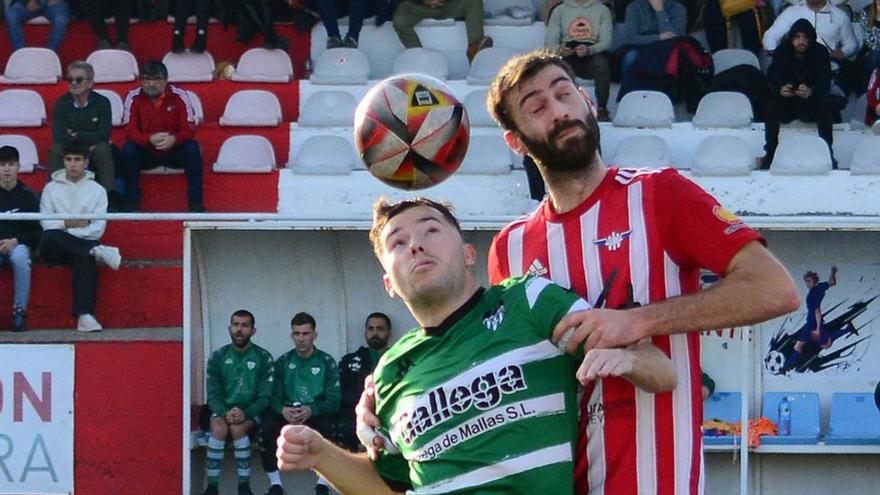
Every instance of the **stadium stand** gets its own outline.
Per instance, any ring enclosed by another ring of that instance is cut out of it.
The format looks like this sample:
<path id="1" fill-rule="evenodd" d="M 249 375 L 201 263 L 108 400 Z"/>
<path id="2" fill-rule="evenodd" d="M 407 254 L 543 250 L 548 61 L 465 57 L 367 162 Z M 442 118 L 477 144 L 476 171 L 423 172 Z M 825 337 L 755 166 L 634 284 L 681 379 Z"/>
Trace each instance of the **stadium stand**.
<path id="1" fill-rule="evenodd" d="M 720 420 L 729 423 L 739 423 L 741 419 L 741 414 L 742 394 L 739 392 L 716 392 L 704 400 L 703 405 L 703 415 L 704 421 Z M 704 435 L 703 442 L 706 445 L 733 445 L 737 443 L 738 436 L 730 435 Z"/>
<path id="2" fill-rule="evenodd" d="M 770 168 L 771 173 L 777 175 L 824 175 L 832 170 L 832 161 L 829 149 L 825 141 L 814 135 L 801 134 L 791 136 L 780 142 Z"/>
<path id="3" fill-rule="evenodd" d="M 714 69 L 714 73 L 717 74 L 738 65 L 744 64 L 752 66 L 759 69 L 761 68 L 759 60 L 755 54 L 745 49 L 722 49 L 712 54 Z"/>
<path id="4" fill-rule="evenodd" d="M 111 108 L 111 117 L 113 126 L 119 126 L 123 125 L 123 119 L 124 107 L 122 99 L 117 92 L 111 89 L 97 88 L 94 91 L 104 96 L 109 100 Z"/>
<path id="5" fill-rule="evenodd" d="M 300 126 L 323 127 L 352 127 L 357 101 L 350 93 L 336 90 L 322 90 L 313 94 L 303 103 L 298 122 Z"/>
<path id="6" fill-rule="evenodd" d="M 311 83 L 316 84 L 332 85 L 341 84 L 366 84 L 370 73 L 369 61 L 364 53 L 356 49 L 346 48 L 336 48 L 325 51 L 314 63 L 314 70 L 311 76 Z"/>
<path id="7" fill-rule="evenodd" d="M 856 146 L 849 164 L 851 174 L 856 175 L 875 175 L 880 174 L 880 142 L 880 136 L 874 135 L 866 135 L 859 140 Z"/>
<path id="8" fill-rule="evenodd" d="M 734 92 L 713 92 L 705 95 L 700 101 L 692 121 L 693 126 L 697 128 L 743 128 L 751 126 L 753 117 L 751 105 L 745 94 Z"/>
<path id="9" fill-rule="evenodd" d="M 505 63 L 519 53 L 516 49 L 501 47 L 492 47 L 480 51 L 476 55 L 470 67 L 466 80 L 470 85 L 480 85 L 487 86 Z"/>
<path id="10" fill-rule="evenodd" d="M 229 98 L 223 114 L 219 120 L 220 126 L 275 126 L 282 122 L 282 114 L 280 102 L 275 94 L 266 90 L 242 90 L 235 93 Z"/>
<path id="11" fill-rule="evenodd" d="M 613 119 L 613 126 L 618 127 L 640 127 L 647 128 L 670 127 L 674 120 L 674 112 L 672 103 L 668 96 L 660 92 L 654 91 L 632 91 L 624 96 L 619 103 Z"/>
<path id="12" fill-rule="evenodd" d="M 128 51 L 115 49 L 106 49 L 102 50 L 96 50 L 89 55 L 86 60 L 95 70 L 94 83 L 127 82 L 135 81 L 139 74 L 139 70 L 138 63 L 134 55 Z"/>
<path id="13" fill-rule="evenodd" d="M 33 90 L 27 89 L 10 89 L 0 91 L 0 127 L 40 127 L 45 123 L 47 118 L 46 107 L 40 94 Z"/>
<path id="14" fill-rule="evenodd" d="M 38 155 L 35 143 L 32 139 L 25 135 L 9 134 L 0 134 L 0 146 L 13 146 L 19 151 L 20 174 L 29 174 L 34 172 L 38 162 Z"/>
<path id="15" fill-rule="evenodd" d="M 316 135 L 308 138 L 302 145 L 300 152 L 295 156 L 290 166 L 295 173 L 305 175 L 348 175 L 360 161 L 357 157 L 351 142 L 342 137 L 334 135 Z"/>
<path id="16" fill-rule="evenodd" d="M 55 84 L 62 78 L 62 69 L 60 59 L 55 52 L 47 48 L 25 47 L 12 53 L 7 60 L 4 72 L 0 79 L 0 83 L 5 84 Z"/>
<path id="17" fill-rule="evenodd" d="M 419 73 L 429 75 L 444 81 L 448 78 L 449 70 L 448 63 L 444 54 L 440 51 L 428 48 L 409 48 L 397 55 L 392 69 L 391 74 L 395 75 L 409 73 Z"/>
<path id="18" fill-rule="evenodd" d="M 747 175 L 755 166 L 755 157 L 750 151 L 748 144 L 740 137 L 728 135 L 713 135 L 705 138 L 699 143 L 694 153 L 692 171 L 695 176 L 740 176 Z"/>
<path id="19" fill-rule="evenodd" d="M 761 443 L 770 445 L 816 444 L 819 438 L 820 424 L 819 397 L 817 393 L 793 392 L 766 392 L 763 397 L 761 415 L 777 423 L 778 418 L 778 406 L 784 397 L 789 401 L 791 409 L 791 434 L 787 436 L 762 436 Z"/>
<path id="20" fill-rule="evenodd" d="M 220 149 L 217 160 L 213 165 L 212 170 L 221 173 L 268 173 L 274 171 L 276 164 L 275 157 L 271 142 L 264 137 L 256 135 L 239 135 L 228 138 L 223 144 Z"/>
<path id="21" fill-rule="evenodd" d="M 631 135 L 625 137 L 619 142 L 612 158 L 608 160 L 610 165 L 639 168 L 644 167 L 656 168 L 661 167 L 669 167 L 673 165 L 670 148 L 662 138 L 654 135 Z"/>
<path id="22" fill-rule="evenodd" d="M 189 82 L 207 82 L 212 81 L 214 77 L 215 66 L 214 57 L 207 51 L 200 54 L 189 52 L 177 54 L 168 52 L 162 59 L 168 70 L 168 81 L 172 83 Z"/>
<path id="23" fill-rule="evenodd" d="M 468 113 L 469 122 L 472 127 L 478 127 L 497 128 L 497 125 L 489 113 L 485 105 L 488 89 L 481 89 L 468 93 L 465 97 L 463 101 Z"/>
<path id="24" fill-rule="evenodd" d="M 512 154 L 504 140 L 497 134 L 491 135 L 472 135 L 469 144 L 464 160 L 457 172 L 464 175 L 499 175 L 510 174 L 514 162 Z"/>
<path id="25" fill-rule="evenodd" d="M 292 62 L 288 54 L 282 50 L 269 50 L 262 48 L 253 48 L 242 54 L 231 79 L 237 82 L 288 82 L 293 79 L 294 75 Z"/>
<path id="26" fill-rule="evenodd" d="M 832 394 L 831 402 L 828 434 L 823 439 L 826 444 L 837 445 L 875 445 L 880 444 L 880 413 L 874 403 L 873 393 L 855 393 L 837 392 Z"/>

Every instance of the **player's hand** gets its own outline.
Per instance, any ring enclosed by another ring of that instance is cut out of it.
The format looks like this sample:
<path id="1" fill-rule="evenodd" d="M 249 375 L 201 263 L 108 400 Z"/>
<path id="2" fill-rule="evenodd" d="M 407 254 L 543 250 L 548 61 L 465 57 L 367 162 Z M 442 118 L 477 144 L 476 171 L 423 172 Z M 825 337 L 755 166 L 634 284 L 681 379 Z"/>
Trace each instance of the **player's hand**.
<path id="1" fill-rule="evenodd" d="M 619 377 L 624 377 L 632 372 L 634 359 L 633 355 L 625 349 L 593 349 L 587 352 L 580 366 L 576 373 L 576 377 L 580 383 L 584 385 L 598 378 L 602 378 L 610 376 Z"/>
<path id="2" fill-rule="evenodd" d="M 364 390 L 355 408 L 356 414 L 356 430 L 358 437 L 362 444 L 366 447 L 369 458 L 374 461 L 378 459 L 379 453 L 385 446 L 383 438 L 375 430 L 381 426 L 381 422 L 375 414 L 375 384 L 372 375 L 368 375 L 365 380 L 364 385 Z"/>
<path id="3" fill-rule="evenodd" d="M 308 427 L 299 425 L 288 425 L 283 427 L 277 441 L 276 457 L 279 470 L 286 472 L 316 468 L 319 456 L 324 448 L 325 439 L 317 432 Z"/>
<path id="4" fill-rule="evenodd" d="M 836 274 L 838 270 L 837 266 L 836 265 L 832 265 L 831 268 L 831 272 L 832 274 Z"/>
<path id="5" fill-rule="evenodd" d="M 590 51 L 588 46 L 583 44 L 579 44 L 574 48 L 575 54 L 579 57 L 585 57 L 589 55 Z"/>
<path id="6" fill-rule="evenodd" d="M 553 342 L 559 342 L 569 329 L 575 328 L 564 349 L 566 353 L 575 354 L 579 346 L 583 346 L 585 352 L 594 349 L 621 347 L 633 344 L 637 342 L 647 335 L 642 335 L 637 329 L 637 321 L 632 311 L 601 309 L 591 309 L 572 313 L 561 319 L 554 329 L 552 336 Z"/>

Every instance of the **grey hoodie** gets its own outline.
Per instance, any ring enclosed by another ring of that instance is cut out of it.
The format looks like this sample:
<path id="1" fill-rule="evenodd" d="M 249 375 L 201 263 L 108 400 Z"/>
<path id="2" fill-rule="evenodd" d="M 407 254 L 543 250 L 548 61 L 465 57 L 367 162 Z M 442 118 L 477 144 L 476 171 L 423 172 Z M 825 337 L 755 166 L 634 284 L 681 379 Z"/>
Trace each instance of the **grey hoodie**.
<path id="1" fill-rule="evenodd" d="M 590 53 L 593 54 L 610 50 L 612 41 L 613 19 L 610 10 L 598 0 L 587 0 L 583 5 L 575 0 L 563 0 L 563 2 L 554 9 L 548 21 L 548 25 L 545 34 L 545 48 L 555 50 L 568 41 L 584 41 L 591 42 Z"/>

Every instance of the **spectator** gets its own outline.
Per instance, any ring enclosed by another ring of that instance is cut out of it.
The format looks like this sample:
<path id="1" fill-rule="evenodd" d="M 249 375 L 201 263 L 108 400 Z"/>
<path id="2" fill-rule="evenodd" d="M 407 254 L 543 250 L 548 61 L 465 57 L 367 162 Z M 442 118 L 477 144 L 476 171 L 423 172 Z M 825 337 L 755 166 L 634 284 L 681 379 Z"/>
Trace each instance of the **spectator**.
<path id="1" fill-rule="evenodd" d="M 493 42 L 492 38 L 483 35 L 483 21 L 484 17 L 482 0 L 403 0 L 399 4 L 393 14 L 392 19 L 393 26 L 405 48 L 421 47 L 421 43 L 415 30 L 415 26 L 424 19 L 443 19 L 447 18 L 464 19 L 466 29 L 468 45 L 466 55 L 471 62 L 478 51 L 492 46 Z"/>
<path id="2" fill-rule="evenodd" d="M 705 0 L 703 11 L 703 20 L 704 30 L 710 49 L 713 53 L 728 48 L 728 19 L 723 14 L 719 0 Z M 756 6 L 753 7 L 731 17 L 729 21 L 737 26 L 739 30 L 741 43 L 743 48 L 752 52 L 757 56 L 760 56 L 761 42 Z"/>
<path id="3" fill-rule="evenodd" d="M 610 121 L 610 116 L 607 107 L 610 85 L 610 63 L 607 55 L 612 42 L 613 21 L 611 11 L 598 0 L 565 0 L 551 12 L 545 36 L 545 47 L 550 50 L 557 50 L 563 58 L 572 68 L 577 76 L 584 79 L 594 79 L 598 106 L 598 121 Z"/>
<path id="4" fill-rule="evenodd" d="M 880 0 L 874 0 L 859 12 L 859 20 L 862 32 L 862 39 L 864 44 L 859 58 L 860 60 L 862 76 L 859 92 L 867 88 L 870 77 L 873 71 L 880 66 Z"/>
<path id="5" fill-rule="evenodd" d="M 231 315 L 228 330 L 232 342 L 212 352 L 208 361 L 206 386 L 208 406 L 210 413 L 206 466 L 208 485 L 203 495 L 217 495 L 226 438 L 232 437 L 238 473 L 238 495 L 253 495 L 249 486 L 251 446 L 248 434 L 255 429 L 257 418 L 267 409 L 271 397 L 273 381 L 273 360 L 270 353 L 250 340 L 256 332 L 254 314 L 241 308 Z"/>
<path id="6" fill-rule="evenodd" d="M 243 43 L 249 43 L 255 31 L 260 31 L 264 37 L 264 49 L 281 49 L 287 51 L 289 47 L 288 38 L 278 35 L 274 28 L 274 18 L 269 0 L 238 0 L 235 4 L 236 14 L 238 26 L 237 41 Z"/>
<path id="7" fill-rule="evenodd" d="M 350 0 L 346 6 L 338 5 L 336 0 L 311 0 L 308 5 L 318 12 L 327 34 L 326 49 L 343 47 L 348 48 L 358 48 L 359 33 L 362 27 L 364 17 L 367 16 L 368 0 Z M 381 25 L 387 17 L 388 0 L 376 0 L 377 25 Z M 338 18 L 347 13 L 349 21 L 347 33 L 344 39 L 341 37 L 338 25 Z"/>
<path id="8" fill-rule="evenodd" d="M 332 438 L 340 404 L 340 389 L 339 374 L 335 360 L 329 354 L 316 348 L 314 344 L 317 337 L 316 322 L 309 313 L 299 312 L 291 319 L 291 337 L 295 348 L 281 356 L 275 364 L 275 380 L 270 408 L 262 418 L 260 425 L 261 453 L 263 464 L 271 485 L 267 495 L 284 495 L 275 455 L 277 447 L 276 441 L 284 424 L 308 425 Z M 315 491 L 316 495 L 330 494 L 326 480 L 319 476 Z"/>
<path id="9" fill-rule="evenodd" d="M 762 163 L 762 168 L 767 169 L 771 166 L 777 146 L 780 122 L 790 122 L 796 118 L 805 121 L 816 121 L 818 128 L 819 136 L 827 142 L 836 169 L 836 162 L 833 158 L 832 141 L 832 109 L 827 100 L 831 83 L 831 75 L 828 51 L 817 42 L 817 34 L 811 23 L 805 19 L 798 19 L 792 25 L 786 42 L 778 46 L 774 53 L 768 72 L 771 96 L 765 111 L 765 147 L 766 153 Z"/>
<path id="10" fill-rule="evenodd" d="M 17 50 L 25 46 L 25 39 L 23 25 L 26 21 L 39 16 L 45 16 L 52 24 L 47 43 L 48 48 L 57 52 L 59 47 L 65 36 L 70 18 L 69 6 L 65 0 L 11 0 L 6 10 L 6 24 L 13 50 Z"/>
<path id="11" fill-rule="evenodd" d="M 127 209 L 137 212 L 140 208 L 141 194 L 139 186 L 139 177 L 141 170 L 153 168 L 161 165 L 184 169 L 187 181 L 187 197 L 190 212 L 204 212 L 202 184 L 203 162 L 199 145 L 194 139 L 195 132 L 194 113 L 185 91 L 167 83 L 168 73 L 164 64 L 158 61 L 150 61 L 145 64 L 141 72 L 141 87 L 131 90 L 125 100 L 126 142 L 121 151 L 121 173 L 125 186 Z"/>
<path id="12" fill-rule="evenodd" d="M 107 12 L 104 0 L 82 0 L 81 5 L 89 21 L 94 32 L 98 38 L 97 49 L 109 49 L 113 47 L 106 25 L 105 16 Z M 113 7 L 114 23 L 117 34 L 116 49 L 131 51 L 128 41 L 128 33 L 132 11 L 134 7 L 134 0 L 116 0 L 109 2 Z"/>
<path id="13" fill-rule="evenodd" d="M 635 68 L 640 53 L 661 42 L 686 35 L 686 9 L 675 0 L 634 0 L 629 5 L 626 10 L 623 32 L 623 47 L 619 50 L 622 55 L 620 65 L 621 86 L 618 95 L 618 101 L 628 92 L 641 88 L 644 84 Z"/>
<path id="14" fill-rule="evenodd" d="M 361 451 L 361 444 L 356 435 L 355 407 L 363 391 L 365 378 L 373 372 L 382 354 L 387 350 L 392 327 L 390 318 L 386 314 L 379 312 L 369 314 L 365 322 L 364 338 L 367 346 L 361 346 L 357 351 L 344 355 L 340 362 L 339 369 L 342 398 L 339 416 L 339 429 L 338 434 L 341 444 L 353 452 Z"/>
<path id="15" fill-rule="evenodd" d="M 867 103 L 865 121 L 866 125 L 872 126 L 880 115 L 880 68 L 874 70 L 870 78 L 866 94 L 867 99 Z"/>
<path id="16" fill-rule="evenodd" d="M 106 97 L 92 90 L 94 83 L 94 68 L 84 61 L 75 61 L 69 65 L 67 71 L 68 91 L 55 102 L 52 113 L 52 143 L 49 156 L 49 168 L 50 174 L 63 168 L 63 152 L 65 145 L 74 140 L 89 147 L 89 167 L 94 172 L 96 181 L 107 191 L 111 209 L 116 208 L 121 200 L 115 190 L 115 170 L 112 146 L 110 142 L 112 119 L 110 102 Z"/>
<path id="17" fill-rule="evenodd" d="M 97 261 L 117 271 L 122 260 L 118 248 L 99 244 L 98 239 L 105 233 L 106 220 L 69 220 L 42 220 L 43 233 L 40 244 L 40 253 L 44 260 L 52 264 L 67 264 L 73 268 L 73 315 L 78 318 L 76 330 L 84 332 L 100 331 L 103 327 L 94 317 L 97 293 Z M 107 212 L 107 192 L 93 180 L 94 173 L 87 170 L 88 160 L 88 147 L 76 140 L 66 144 L 63 153 L 64 169 L 52 173 L 52 181 L 46 185 L 41 195 L 40 212 L 44 214 L 102 214 Z"/>
<path id="18" fill-rule="evenodd" d="M 0 222 L 0 267 L 5 263 L 11 264 L 14 275 L 14 293 L 12 317 L 14 332 L 22 332 L 27 330 L 26 321 L 26 314 L 29 297 L 31 266 L 31 250 L 35 248 L 40 238 L 41 229 L 38 221 L 9 220 Z M 39 212 L 39 202 L 33 191 L 18 180 L 20 166 L 18 150 L 11 146 L 1 146 L 0 151 L 0 212 L 15 213 Z"/>
<path id="19" fill-rule="evenodd" d="M 196 18 L 196 35 L 190 50 L 195 53 L 203 53 L 207 48 L 207 30 L 210 17 L 211 7 L 211 0 L 176 0 L 174 15 L 174 23 L 172 37 L 172 46 L 171 51 L 174 53 L 182 53 L 185 51 L 184 40 L 184 34 L 189 15 L 194 11 Z"/>

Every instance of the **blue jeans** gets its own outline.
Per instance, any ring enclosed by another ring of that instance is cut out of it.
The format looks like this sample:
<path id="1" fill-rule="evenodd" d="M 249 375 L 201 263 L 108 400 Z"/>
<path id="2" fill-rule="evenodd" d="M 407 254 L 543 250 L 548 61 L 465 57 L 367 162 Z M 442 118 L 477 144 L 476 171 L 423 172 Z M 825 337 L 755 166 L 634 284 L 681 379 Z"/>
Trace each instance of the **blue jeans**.
<path id="1" fill-rule="evenodd" d="M 17 50 L 25 46 L 25 40 L 23 26 L 24 22 L 39 16 L 46 16 L 52 25 L 48 40 L 47 48 L 57 51 L 66 34 L 70 16 L 69 7 L 66 1 L 62 0 L 58 3 L 50 6 L 47 0 L 37 0 L 41 8 L 35 12 L 29 12 L 26 7 L 26 3 L 12 3 L 6 11 L 6 22 L 8 32 L 13 49 Z"/>
<path id="2" fill-rule="evenodd" d="M 341 37 L 339 32 L 338 21 L 339 15 L 349 15 L 349 23 L 347 36 L 357 40 L 363 24 L 363 20 L 366 15 L 369 0 L 350 0 L 348 3 L 349 12 L 339 12 L 336 0 L 310 0 L 305 3 L 318 12 L 327 33 L 327 37 Z M 382 4 L 382 0 L 376 2 L 378 8 Z"/>
<path id="3" fill-rule="evenodd" d="M 0 254 L 0 267 L 5 263 L 9 263 L 12 268 L 14 276 L 14 308 L 19 308 L 26 309 L 29 298 L 31 271 L 31 260 L 29 247 L 23 244 L 19 244 L 8 254 Z"/>
<path id="4" fill-rule="evenodd" d="M 140 203 L 141 193 L 139 185 L 139 177 L 141 171 L 164 165 L 172 168 L 183 169 L 187 180 L 187 196 L 190 207 L 203 204 L 203 190 L 202 186 L 203 162 L 199 145 L 195 140 L 189 140 L 173 148 L 163 155 L 156 155 L 149 149 L 130 141 L 125 144 L 120 153 L 121 170 L 117 170 L 117 175 L 121 175 L 125 185 L 124 189 L 127 202 L 136 205 Z"/>

